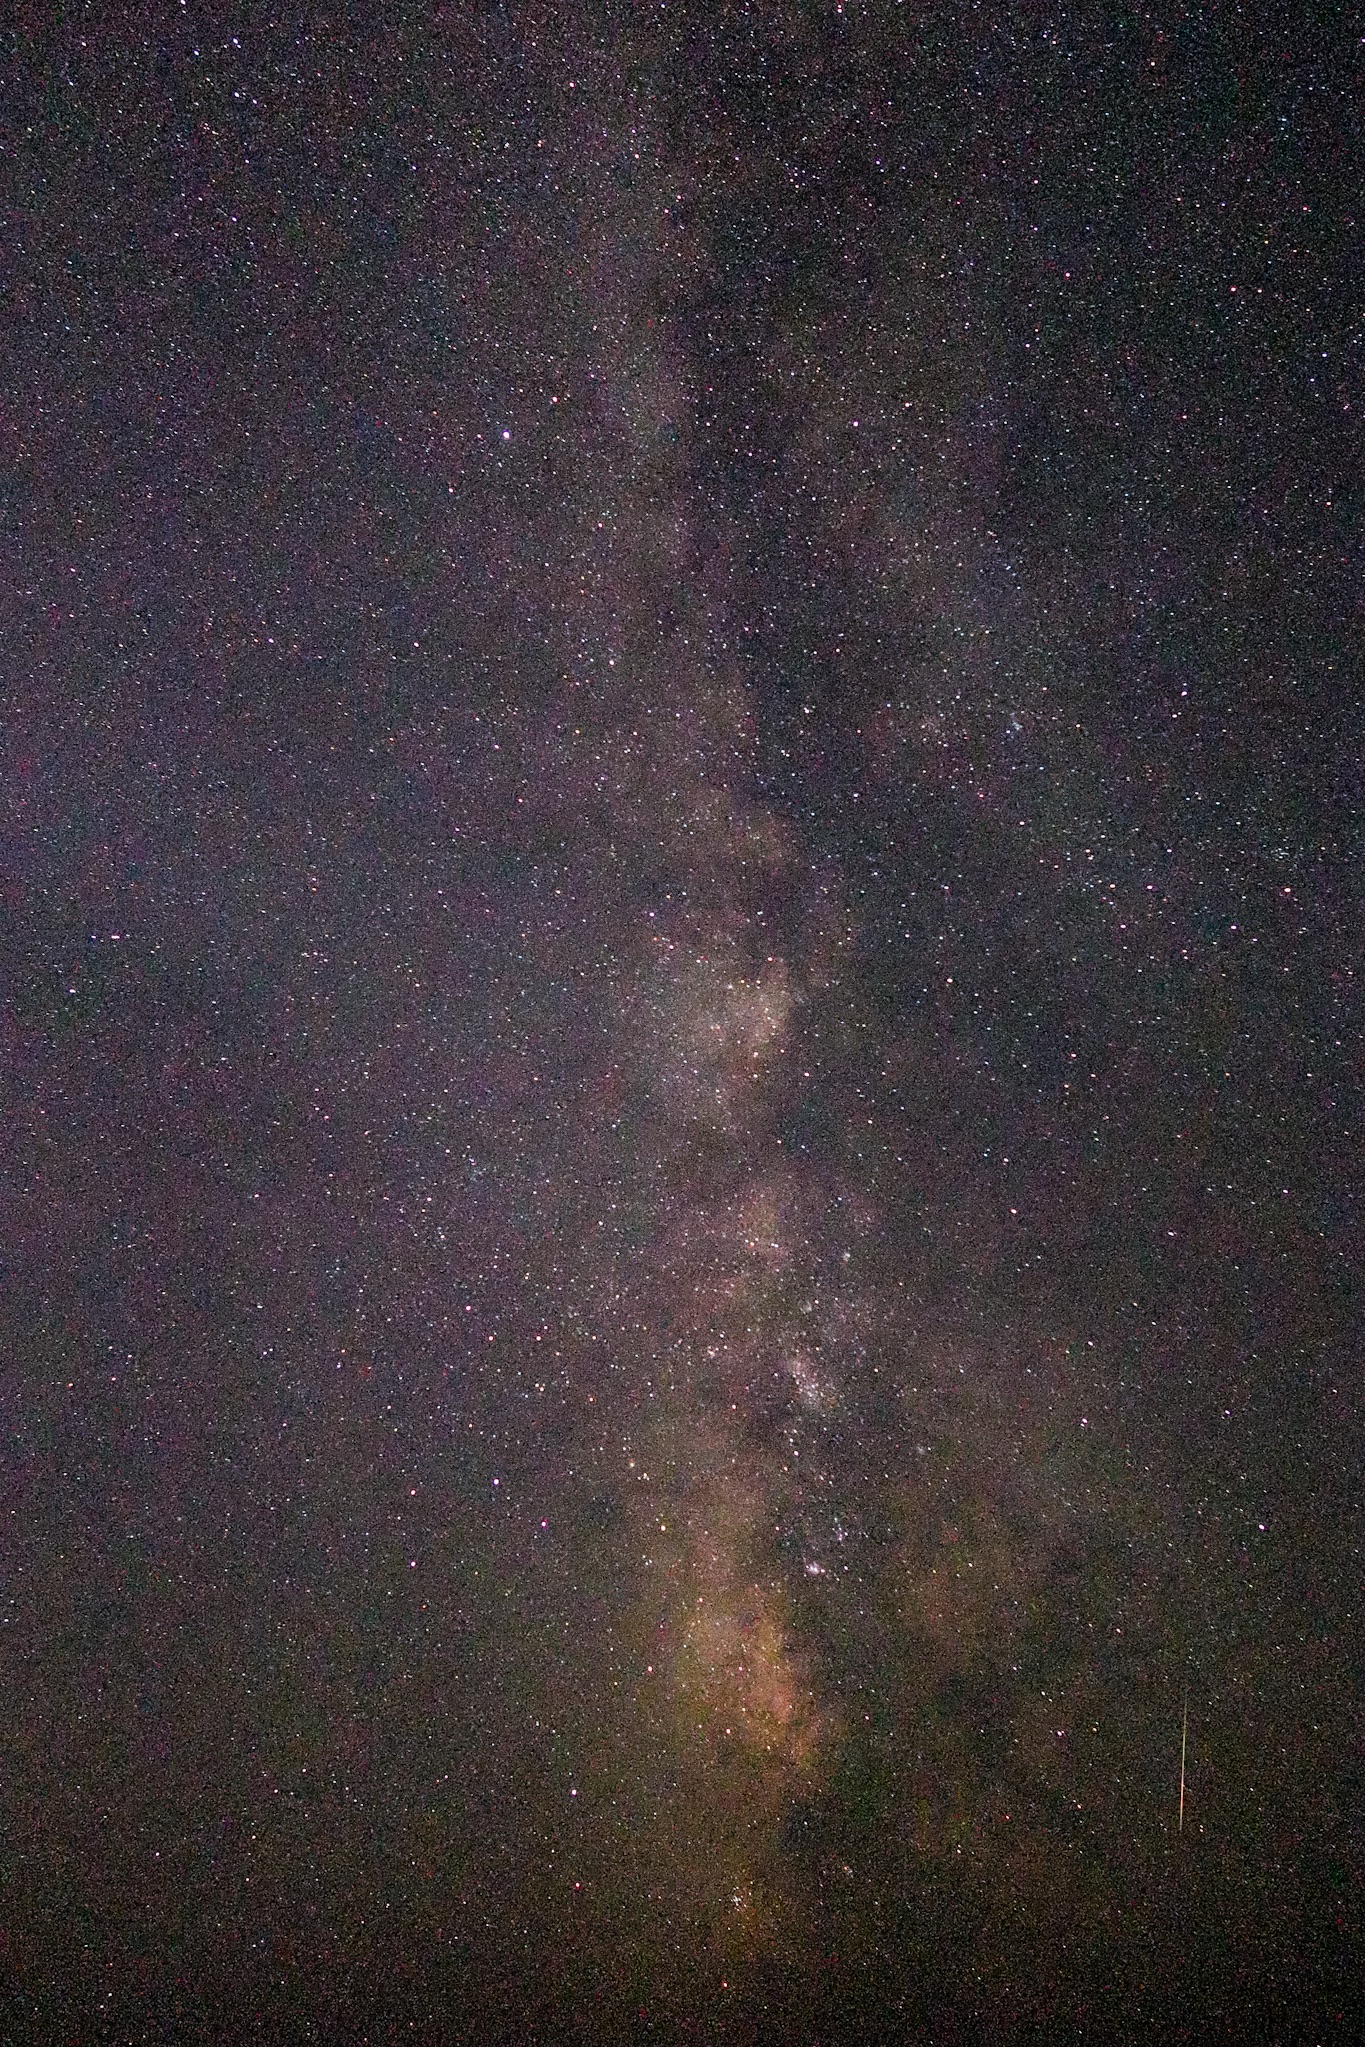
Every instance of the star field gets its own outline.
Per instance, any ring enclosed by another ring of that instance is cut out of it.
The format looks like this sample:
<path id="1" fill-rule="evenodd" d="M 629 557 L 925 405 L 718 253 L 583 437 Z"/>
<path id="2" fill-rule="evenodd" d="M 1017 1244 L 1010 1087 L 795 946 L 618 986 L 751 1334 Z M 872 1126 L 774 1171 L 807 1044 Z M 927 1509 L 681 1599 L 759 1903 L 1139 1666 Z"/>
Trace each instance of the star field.
<path id="1" fill-rule="evenodd" d="M 1359 137 L 1347 27 L 1228 14 L 832 5 L 221 10 L 21 9 L 8 31 L 0 388 L 0 1473 L 0 2036 L 8 2042 L 1353 2039 L 1361 2010 L 1360 1379 L 1361 851 Z"/>

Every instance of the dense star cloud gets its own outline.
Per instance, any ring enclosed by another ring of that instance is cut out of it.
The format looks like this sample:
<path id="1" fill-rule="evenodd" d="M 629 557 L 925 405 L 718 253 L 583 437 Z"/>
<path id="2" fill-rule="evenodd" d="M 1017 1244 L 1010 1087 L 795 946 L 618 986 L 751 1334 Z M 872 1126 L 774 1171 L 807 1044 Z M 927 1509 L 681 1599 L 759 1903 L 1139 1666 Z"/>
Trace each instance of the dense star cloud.
<path id="1" fill-rule="evenodd" d="M 770 7 L 396 7 L 378 15 L 23 10 L 6 38 L 0 838 L 0 1692 L 5 1712 L 0 2034 L 8 2041 L 1354 2038 L 1361 1917 L 1359 1230 L 1361 800 L 1357 141 L 1346 31 L 1257 30 L 1247 17 L 776 4 Z"/>

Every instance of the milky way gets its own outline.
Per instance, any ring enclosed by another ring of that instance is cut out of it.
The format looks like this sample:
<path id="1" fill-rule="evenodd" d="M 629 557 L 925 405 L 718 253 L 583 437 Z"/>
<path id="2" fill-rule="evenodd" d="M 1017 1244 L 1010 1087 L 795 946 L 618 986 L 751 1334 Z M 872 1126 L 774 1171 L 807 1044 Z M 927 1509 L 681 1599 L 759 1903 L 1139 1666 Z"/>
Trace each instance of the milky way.
<path id="1" fill-rule="evenodd" d="M 396 7 L 386 23 L 27 20 L 15 30 L 0 430 L 8 499 L 2 558 L 0 1677 L 6 1720 L 0 2033 L 7 2039 L 738 2040 L 1350 2037 L 1360 1922 L 1358 1223 L 1360 828 L 1358 433 L 1343 47 L 1232 22 L 781 6 L 611 10 Z"/>

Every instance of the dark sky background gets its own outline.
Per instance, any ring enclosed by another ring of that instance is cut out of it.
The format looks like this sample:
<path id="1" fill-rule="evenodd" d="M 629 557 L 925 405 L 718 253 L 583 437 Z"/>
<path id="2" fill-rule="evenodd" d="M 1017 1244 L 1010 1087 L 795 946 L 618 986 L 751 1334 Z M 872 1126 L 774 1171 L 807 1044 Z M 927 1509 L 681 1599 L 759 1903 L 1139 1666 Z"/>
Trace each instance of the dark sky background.
<path id="1" fill-rule="evenodd" d="M 1361 673 L 1360 44 L 1348 10 L 927 5 L 42 7 L 11 9 L 3 65 L 0 668 L 0 2032 L 5 2042 L 1357 2039 L 1365 1848 L 1361 1630 L 1361 933 L 1365 923 Z"/>

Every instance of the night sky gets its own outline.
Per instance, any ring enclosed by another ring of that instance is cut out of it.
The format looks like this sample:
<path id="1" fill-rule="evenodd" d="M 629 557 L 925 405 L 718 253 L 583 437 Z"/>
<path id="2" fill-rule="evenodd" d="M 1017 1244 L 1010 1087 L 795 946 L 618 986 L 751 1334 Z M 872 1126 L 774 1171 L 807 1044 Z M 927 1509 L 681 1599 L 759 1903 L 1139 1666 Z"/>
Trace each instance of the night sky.
<path id="1" fill-rule="evenodd" d="M 1348 10 L 870 3 L 46 7 L 6 10 L 0 259 L 0 2039 L 7 2043 L 1356 2040 L 1365 1919 L 1361 1142 L 1365 751 L 1362 699 L 1361 47 Z"/>

